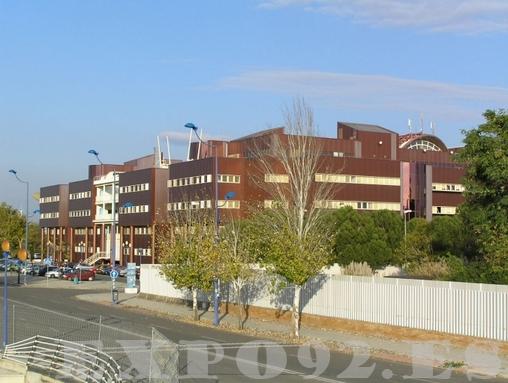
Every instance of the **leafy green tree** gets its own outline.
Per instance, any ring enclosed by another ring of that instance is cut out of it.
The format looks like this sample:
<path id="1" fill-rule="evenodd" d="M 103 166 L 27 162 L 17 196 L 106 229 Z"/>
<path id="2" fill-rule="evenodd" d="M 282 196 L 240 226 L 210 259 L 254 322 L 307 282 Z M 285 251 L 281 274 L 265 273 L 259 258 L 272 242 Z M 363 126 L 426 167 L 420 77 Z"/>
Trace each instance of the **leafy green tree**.
<path id="1" fill-rule="evenodd" d="M 219 263 L 220 251 L 215 236 L 215 228 L 213 219 L 208 211 L 188 210 L 181 213 L 175 213 L 171 218 L 170 223 L 162 228 L 157 235 L 156 240 L 157 250 L 161 259 L 161 273 L 178 288 L 188 290 L 192 293 L 194 320 L 199 320 L 197 301 L 198 291 L 210 291 L 213 285 L 213 281 L 219 272 L 215 269 Z"/>
<path id="2" fill-rule="evenodd" d="M 333 261 L 342 265 L 347 265 L 353 262 L 361 263 L 366 262 L 373 268 L 379 268 L 388 264 L 392 261 L 392 251 L 389 245 L 383 228 L 376 226 L 370 214 L 364 213 L 360 213 L 349 207 L 338 209 L 327 217 L 327 221 L 332 224 L 334 234 L 333 243 Z"/>
<path id="3" fill-rule="evenodd" d="M 494 111 L 488 109 L 484 114 L 485 122 L 476 128 L 463 132 L 465 136 L 463 149 L 459 151 L 456 158 L 460 162 L 466 164 L 466 174 L 464 179 L 465 191 L 465 201 L 459 212 L 471 235 L 479 252 L 486 260 L 492 268 L 494 280 L 497 274 L 500 278 L 508 272 L 508 255 L 506 251 L 508 232 L 508 116 L 505 110 Z"/>
<path id="4" fill-rule="evenodd" d="M 432 253 L 436 255 L 443 255 L 449 253 L 459 255 L 463 253 L 464 243 L 463 229 L 461 220 L 455 216 L 440 216 L 435 218 L 430 222 L 429 231 L 431 238 Z"/>
<path id="5" fill-rule="evenodd" d="M 18 249 L 22 247 L 23 245 L 25 229 L 25 217 L 12 207 L 5 203 L 0 203 L 0 240 L 8 240 L 11 245 L 11 252 L 14 256 Z"/>
<path id="6" fill-rule="evenodd" d="M 376 227 L 382 229 L 386 243 L 387 243 L 393 254 L 399 246 L 403 238 L 404 234 L 404 221 L 402 217 L 399 212 L 392 211 L 386 210 L 380 210 L 369 213 Z"/>
<path id="7" fill-rule="evenodd" d="M 246 305 L 243 298 L 247 285 L 254 282 L 258 274 L 254 267 L 258 259 L 260 249 L 257 238 L 261 238 L 262 234 L 258 226 L 254 224 L 252 220 L 232 220 L 221 230 L 220 237 L 220 276 L 221 280 L 231 284 L 235 296 L 238 313 L 238 328 L 243 330 L 244 318 L 244 309 Z"/>
<path id="8" fill-rule="evenodd" d="M 407 225 L 407 236 L 404 238 L 396 252 L 401 265 L 408 266 L 426 261 L 429 261 L 432 254 L 432 239 L 429 232 L 429 225 L 425 219 L 421 218 L 412 218 Z"/>

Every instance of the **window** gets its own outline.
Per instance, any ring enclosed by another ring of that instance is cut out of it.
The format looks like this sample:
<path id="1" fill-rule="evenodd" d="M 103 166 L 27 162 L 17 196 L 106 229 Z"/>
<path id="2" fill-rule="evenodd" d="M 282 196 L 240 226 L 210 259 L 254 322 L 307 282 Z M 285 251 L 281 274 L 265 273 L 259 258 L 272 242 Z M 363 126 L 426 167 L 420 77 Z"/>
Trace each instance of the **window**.
<path id="1" fill-rule="evenodd" d="M 384 177 L 370 176 L 356 175 L 336 174 L 332 174 L 316 173 L 315 178 L 316 182 L 343 183 L 374 185 L 400 186 L 400 177 Z"/>
<path id="2" fill-rule="evenodd" d="M 265 174 L 264 179 L 265 182 L 270 183 L 289 183 L 289 176 L 286 174 Z"/>
<path id="3" fill-rule="evenodd" d="M 42 218 L 40 219 L 54 219 L 59 218 L 59 212 L 52 212 L 48 213 L 41 213 L 40 217 Z"/>
<path id="4" fill-rule="evenodd" d="M 78 192 L 70 194 L 69 197 L 70 200 L 75 200 L 80 199 L 91 198 L 91 191 L 85 191 L 83 192 Z"/>
<path id="5" fill-rule="evenodd" d="M 465 190 L 463 185 L 461 184 L 453 184 L 437 183 L 433 183 L 432 185 L 432 189 L 433 191 L 444 192 L 450 192 L 461 193 Z"/>
<path id="6" fill-rule="evenodd" d="M 432 214 L 439 215 L 455 215 L 456 213 L 457 208 L 454 206 L 432 206 Z"/>
<path id="7" fill-rule="evenodd" d="M 46 203 L 59 202 L 60 198 L 59 194 L 54 196 L 40 197 L 39 202 L 40 203 Z"/>
<path id="8" fill-rule="evenodd" d="M 149 205 L 136 205 L 134 206 L 124 207 L 120 207 L 119 209 L 119 213 L 122 214 L 128 214 L 141 213 L 145 213 L 149 212 Z"/>
<path id="9" fill-rule="evenodd" d="M 212 181 L 212 175 L 210 174 L 208 175 L 201 175 L 186 177 L 175 179 L 168 180 L 167 184 L 168 188 L 195 185 L 207 183 L 211 183 Z"/>
<path id="10" fill-rule="evenodd" d="M 149 183 L 144 183 L 140 184 L 136 184 L 125 186 L 120 187 L 120 193 L 126 194 L 124 193 L 130 193 L 137 192 L 146 191 L 150 190 L 150 186 Z"/>
<path id="11" fill-rule="evenodd" d="M 224 209 L 239 209 L 240 207 L 240 201 L 236 200 L 218 200 L 219 208 Z"/>
<path id="12" fill-rule="evenodd" d="M 218 174 L 218 182 L 221 183 L 240 183 L 240 176 L 238 175 L 224 175 L 220 174 L 219 176 Z"/>
<path id="13" fill-rule="evenodd" d="M 150 235 L 151 233 L 151 227 L 135 227 L 134 230 L 134 234 L 137 235 Z"/>
<path id="14" fill-rule="evenodd" d="M 135 248 L 134 251 L 134 256 L 151 256 L 151 249 L 147 248 Z"/>
<path id="15" fill-rule="evenodd" d="M 210 200 L 196 200 L 192 201 L 189 201 L 171 202 L 167 204 L 167 207 L 168 211 L 175 211 L 193 209 L 211 208 L 212 206 L 212 201 Z"/>
<path id="16" fill-rule="evenodd" d="M 91 211 L 89 210 L 72 210 L 74 211 L 69 211 L 69 217 L 73 218 L 82 217 L 87 217 L 91 215 Z"/>
<path id="17" fill-rule="evenodd" d="M 396 202 L 385 202 L 363 201 L 356 201 L 334 200 L 318 200 L 320 201 L 315 201 L 316 207 L 320 208 L 333 209 L 339 209 L 348 206 L 354 209 L 359 210 L 383 210 L 400 211 L 400 203 Z"/>

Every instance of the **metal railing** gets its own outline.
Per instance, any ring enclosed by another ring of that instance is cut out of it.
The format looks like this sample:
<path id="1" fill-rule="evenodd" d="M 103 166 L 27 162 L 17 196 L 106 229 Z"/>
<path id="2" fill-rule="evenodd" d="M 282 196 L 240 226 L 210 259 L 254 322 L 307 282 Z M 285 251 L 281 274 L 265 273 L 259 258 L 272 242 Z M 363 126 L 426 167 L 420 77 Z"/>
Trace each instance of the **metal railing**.
<path id="1" fill-rule="evenodd" d="M 62 376 L 78 382 L 113 383 L 121 383 L 120 367 L 112 357 L 102 352 L 97 348 L 82 344 L 38 335 L 21 341 L 7 345 L 4 351 L 3 358 L 25 364 L 29 370 L 38 371 L 43 371 L 46 375 L 49 371 L 56 378 Z"/>
<path id="2" fill-rule="evenodd" d="M 95 264 L 98 260 L 103 259 L 108 259 L 109 257 L 109 255 L 105 252 L 97 252 L 86 258 L 82 263 L 89 265 L 91 265 Z"/>

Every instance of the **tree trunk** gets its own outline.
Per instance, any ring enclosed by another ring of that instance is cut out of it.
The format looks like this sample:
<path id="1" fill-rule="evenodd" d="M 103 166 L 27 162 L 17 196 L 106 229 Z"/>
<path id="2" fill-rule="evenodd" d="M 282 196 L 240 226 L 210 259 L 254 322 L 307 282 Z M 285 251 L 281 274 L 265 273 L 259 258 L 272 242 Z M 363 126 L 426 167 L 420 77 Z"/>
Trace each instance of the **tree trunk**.
<path id="1" fill-rule="evenodd" d="M 242 290 L 242 286 L 243 285 L 239 284 L 236 286 L 237 298 L 238 320 L 238 329 L 242 330 L 243 328 L 243 308 L 241 296 Z"/>
<path id="2" fill-rule="evenodd" d="M 195 287 L 192 291 L 193 303 L 193 310 L 194 318 L 192 318 L 196 321 L 199 321 L 198 309 L 197 298 L 198 291 Z"/>
<path id="3" fill-rule="evenodd" d="M 294 291 L 294 295 L 292 312 L 293 330 L 293 335 L 296 339 L 300 337 L 299 326 L 300 328 L 300 304 L 301 290 L 301 286 L 295 286 Z"/>

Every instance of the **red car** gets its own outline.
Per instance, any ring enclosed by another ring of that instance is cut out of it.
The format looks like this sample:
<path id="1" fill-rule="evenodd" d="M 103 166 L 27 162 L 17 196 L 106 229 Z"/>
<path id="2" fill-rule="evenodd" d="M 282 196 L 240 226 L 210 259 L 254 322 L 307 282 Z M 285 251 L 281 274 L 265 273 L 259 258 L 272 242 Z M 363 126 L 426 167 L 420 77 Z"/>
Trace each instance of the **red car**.
<path id="1" fill-rule="evenodd" d="M 91 270 L 73 270 L 73 271 L 66 273 L 63 275 L 63 279 L 71 280 L 71 281 L 75 279 L 76 278 L 81 281 L 93 281 L 95 278 L 95 273 Z"/>

